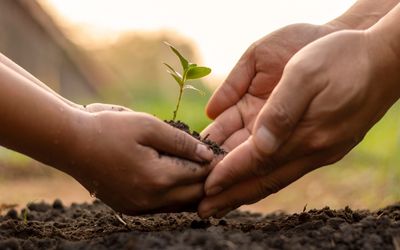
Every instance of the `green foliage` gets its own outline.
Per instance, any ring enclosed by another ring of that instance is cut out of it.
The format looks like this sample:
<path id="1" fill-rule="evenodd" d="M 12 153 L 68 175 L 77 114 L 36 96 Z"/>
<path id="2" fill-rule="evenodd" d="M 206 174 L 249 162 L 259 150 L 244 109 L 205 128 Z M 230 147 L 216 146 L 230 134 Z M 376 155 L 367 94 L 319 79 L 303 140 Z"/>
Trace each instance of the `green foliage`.
<path id="1" fill-rule="evenodd" d="M 179 94 L 177 104 L 175 109 L 173 113 L 173 120 L 175 120 L 180 104 L 183 92 L 185 89 L 189 89 L 194 90 L 198 92 L 203 95 L 204 92 L 191 85 L 186 84 L 188 80 L 199 79 L 206 76 L 211 73 L 211 69 L 207 67 L 201 66 L 196 65 L 198 64 L 191 63 L 174 47 L 170 43 L 164 42 L 172 51 L 179 59 L 182 67 L 182 73 L 180 73 L 173 68 L 173 67 L 166 63 L 163 64 L 169 69 L 167 71 L 179 85 Z"/>
<path id="2" fill-rule="evenodd" d="M 22 211 L 21 216 L 25 225 L 28 223 L 28 215 L 31 211 L 29 207 L 36 201 L 31 201 L 27 203 L 25 208 Z"/>
<path id="3" fill-rule="evenodd" d="M 131 100 L 126 102 L 136 111 L 149 113 L 163 120 L 171 119 L 171 103 L 176 101 L 175 92 L 168 93 L 168 89 L 161 88 L 149 88 L 147 83 L 140 84 L 140 88 L 134 88 L 134 95 Z M 181 105 L 186 110 L 190 110 L 190 112 L 180 112 L 178 115 L 179 118 L 189 124 L 192 129 L 198 132 L 202 131 L 211 121 L 204 113 L 204 108 L 207 103 L 207 97 L 211 96 L 211 91 L 199 81 L 195 84 L 200 88 L 204 89 L 205 96 L 198 95 L 196 91 L 188 91 L 182 96 Z M 173 87 L 169 89 L 176 91 Z"/>
<path id="4" fill-rule="evenodd" d="M 29 208 L 27 207 L 24 209 L 23 210 L 22 216 L 23 222 L 25 225 L 26 225 L 28 221 L 28 212 Z"/>

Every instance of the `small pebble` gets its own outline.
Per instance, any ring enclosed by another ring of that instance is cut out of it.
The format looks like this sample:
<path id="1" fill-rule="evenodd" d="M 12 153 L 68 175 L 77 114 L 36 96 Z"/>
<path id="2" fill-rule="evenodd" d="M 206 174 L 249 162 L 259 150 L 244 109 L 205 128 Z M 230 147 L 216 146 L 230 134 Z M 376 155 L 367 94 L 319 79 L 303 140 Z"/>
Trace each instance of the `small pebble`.
<path id="1" fill-rule="evenodd" d="M 8 211 L 6 215 L 8 217 L 12 219 L 18 219 L 18 212 L 14 209 L 12 209 Z"/>
<path id="2" fill-rule="evenodd" d="M 64 206 L 61 200 L 59 199 L 55 199 L 57 200 L 54 200 L 52 207 L 55 209 L 64 209 Z"/>

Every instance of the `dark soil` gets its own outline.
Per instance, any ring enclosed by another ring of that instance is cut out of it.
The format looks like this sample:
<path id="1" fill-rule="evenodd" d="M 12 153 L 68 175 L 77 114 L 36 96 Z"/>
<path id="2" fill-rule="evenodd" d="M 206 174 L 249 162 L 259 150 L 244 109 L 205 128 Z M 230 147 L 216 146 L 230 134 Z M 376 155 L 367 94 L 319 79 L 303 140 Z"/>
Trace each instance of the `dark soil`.
<path id="1" fill-rule="evenodd" d="M 226 151 L 223 149 L 216 143 L 211 140 L 207 139 L 208 136 L 204 137 L 206 138 L 201 138 L 200 134 L 199 133 L 195 131 L 191 131 L 188 125 L 178 120 L 179 121 L 168 120 L 170 121 L 164 121 L 174 127 L 179 129 L 191 135 L 195 138 L 201 141 L 205 144 L 213 151 L 215 155 L 221 155 L 226 154 Z"/>
<path id="2" fill-rule="evenodd" d="M 119 220 L 117 214 L 99 201 L 89 204 L 74 204 L 70 207 L 64 207 L 60 201 L 55 201 L 52 205 L 43 203 L 35 203 L 28 205 L 28 212 L 11 210 L 5 215 L 0 217 L 0 249 L 182 249 L 396 249 L 395 245 L 400 243 L 400 203 L 375 212 L 365 211 L 353 211 L 349 208 L 334 210 L 327 208 L 294 214 L 273 214 L 263 215 L 234 211 L 222 219 L 200 220 L 194 213 L 162 214 L 143 216 L 124 216 Z"/>

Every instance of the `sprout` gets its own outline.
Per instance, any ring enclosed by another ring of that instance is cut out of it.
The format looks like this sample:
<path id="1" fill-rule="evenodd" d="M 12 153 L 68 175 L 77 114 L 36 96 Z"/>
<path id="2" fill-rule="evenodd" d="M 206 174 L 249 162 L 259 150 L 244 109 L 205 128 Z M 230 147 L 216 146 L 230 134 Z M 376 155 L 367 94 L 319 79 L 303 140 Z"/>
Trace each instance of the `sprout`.
<path id="1" fill-rule="evenodd" d="M 191 63 L 184 57 L 181 54 L 177 49 L 170 44 L 166 42 L 164 42 L 176 55 L 179 59 L 182 67 L 182 73 L 177 72 L 173 67 L 166 63 L 163 64 L 168 68 L 167 72 L 172 76 L 179 86 L 179 94 L 177 103 L 175 109 L 173 113 L 173 120 L 175 121 L 180 104 L 182 96 L 184 90 L 189 89 L 194 90 L 200 93 L 200 94 L 204 94 L 204 92 L 191 85 L 187 84 L 187 80 L 198 79 L 204 77 L 211 73 L 211 69 L 207 67 L 197 66 L 197 64 Z"/>

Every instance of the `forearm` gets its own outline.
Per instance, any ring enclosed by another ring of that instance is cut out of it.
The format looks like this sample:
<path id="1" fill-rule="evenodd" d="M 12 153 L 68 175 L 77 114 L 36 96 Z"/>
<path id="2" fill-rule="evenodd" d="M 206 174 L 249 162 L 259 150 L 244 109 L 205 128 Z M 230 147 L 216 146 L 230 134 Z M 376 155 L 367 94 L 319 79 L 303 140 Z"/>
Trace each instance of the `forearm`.
<path id="1" fill-rule="evenodd" d="M 63 97 L 49 87 L 31 74 L 18 65 L 8 58 L 2 54 L 0 52 L 0 62 L 22 76 L 26 78 L 43 89 L 44 90 L 54 95 L 69 105 L 73 107 L 80 108 L 82 109 L 84 107 L 81 105 L 79 105 Z"/>
<path id="2" fill-rule="evenodd" d="M 358 0 L 352 7 L 343 14 L 337 18 L 328 23 L 327 25 L 331 25 L 336 27 L 340 27 L 340 29 L 366 29 L 370 27 L 376 23 L 397 5 L 400 1 L 400 0 Z"/>
<path id="3" fill-rule="evenodd" d="M 79 115 L 82 111 L 72 107 L 49 92 L 34 83 L 29 79 L 17 73 L 13 70 L 3 64 L 0 64 L 0 145 L 17 151 L 50 165 L 57 165 L 62 157 L 67 157 L 69 146 L 74 141 Z"/>

